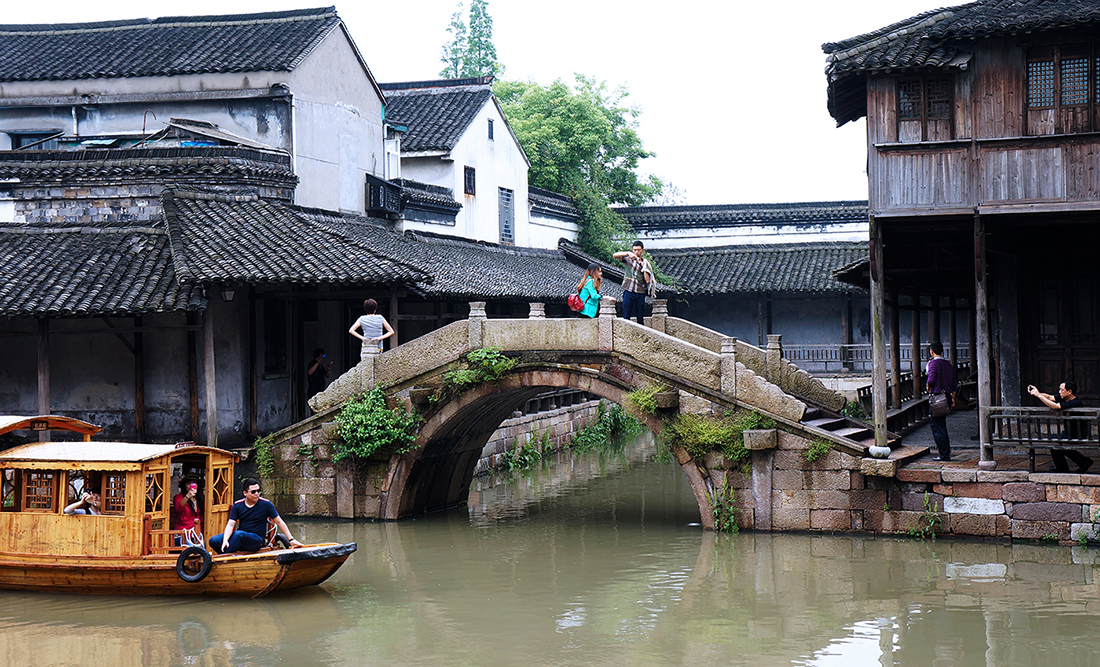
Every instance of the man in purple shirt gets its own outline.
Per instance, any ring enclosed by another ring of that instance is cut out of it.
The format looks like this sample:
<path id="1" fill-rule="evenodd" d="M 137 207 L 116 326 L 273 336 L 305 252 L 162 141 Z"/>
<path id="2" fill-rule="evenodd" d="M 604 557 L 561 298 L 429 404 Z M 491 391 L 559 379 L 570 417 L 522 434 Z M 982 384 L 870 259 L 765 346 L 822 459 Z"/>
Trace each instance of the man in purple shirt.
<path id="1" fill-rule="evenodd" d="M 952 363 L 943 358 L 943 344 L 939 341 L 933 341 L 929 346 L 930 359 L 927 366 L 927 378 L 926 389 L 929 396 L 936 394 L 946 394 L 949 402 L 953 404 L 953 395 L 957 387 L 956 373 Z M 930 415 L 930 424 L 938 454 L 932 457 L 934 461 L 950 461 L 951 455 L 949 436 L 946 421 L 946 415 L 937 417 Z"/>

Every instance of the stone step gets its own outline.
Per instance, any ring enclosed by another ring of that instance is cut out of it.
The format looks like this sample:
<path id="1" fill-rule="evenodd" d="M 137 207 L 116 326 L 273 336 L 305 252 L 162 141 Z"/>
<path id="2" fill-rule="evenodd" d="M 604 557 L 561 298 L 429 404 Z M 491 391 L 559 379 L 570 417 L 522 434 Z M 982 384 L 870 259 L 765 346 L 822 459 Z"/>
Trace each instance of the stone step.
<path id="1" fill-rule="evenodd" d="M 848 420 L 846 418 L 820 417 L 812 420 L 803 419 L 802 423 L 825 430 L 836 431 L 847 424 Z"/>
<path id="2" fill-rule="evenodd" d="M 855 425 L 849 425 L 832 431 L 837 434 L 859 442 L 869 435 L 871 436 L 871 440 L 873 441 L 873 431 L 863 426 Z"/>

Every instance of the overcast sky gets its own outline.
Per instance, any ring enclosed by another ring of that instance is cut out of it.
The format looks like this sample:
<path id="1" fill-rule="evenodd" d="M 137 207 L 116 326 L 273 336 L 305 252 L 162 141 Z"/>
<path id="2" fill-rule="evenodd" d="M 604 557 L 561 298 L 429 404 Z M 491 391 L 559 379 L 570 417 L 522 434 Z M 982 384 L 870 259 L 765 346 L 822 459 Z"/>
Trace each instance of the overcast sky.
<path id="1" fill-rule="evenodd" d="M 928 10 L 961 2 L 930 0 L 798 0 L 767 2 L 736 0 L 619 1 L 597 0 L 489 0 L 489 12 L 494 21 L 494 41 L 507 78 L 549 83 L 558 77 L 572 82 L 574 71 L 629 89 L 629 103 L 640 108 L 639 132 L 647 149 L 657 153 L 642 168 L 677 186 L 686 204 L 824 201 L 867 198 L 864 121 L 837 128 L 826 108 L 825 58 L 820 44 L 858 35 Z M 437 78 L 441 67 L 439 56 L 457 0 L 341 0 L 335 4 L 378 82 Z M 168 5 L 133 0 L 6 2 L 3 23 L 79 22 L 177 15 L 245 13 L 323 6 L 324 0 L 196 0 Z"/>

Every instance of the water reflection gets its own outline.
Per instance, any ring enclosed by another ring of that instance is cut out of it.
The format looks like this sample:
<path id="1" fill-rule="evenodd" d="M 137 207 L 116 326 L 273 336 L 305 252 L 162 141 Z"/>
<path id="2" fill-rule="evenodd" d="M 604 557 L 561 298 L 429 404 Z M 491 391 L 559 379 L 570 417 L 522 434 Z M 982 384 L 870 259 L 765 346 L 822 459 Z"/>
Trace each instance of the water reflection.
<path id="1" fill-rule="evenodd" d="M 294 522 L 294 532 L 315 540 L 357 541 L 360 549 L 325 587 L 286 597 L 255 600 L 105 598 L 0 592 L 0 661 L 4 665 L 530 665 L 997 665 L 1100 665 L 1092 646 L 1100 613 L 1097 549 L 973 542 L 921 542 L 908 539 L 754 534 L 717 536 L 688 526 L 699 518 L 694 500 L 677 467 L 643 462 L 651 442 L 642 441 L 634 455 L 563 462 L 504 487 L 480 482 L 468 509 L 400 523 Z"/>

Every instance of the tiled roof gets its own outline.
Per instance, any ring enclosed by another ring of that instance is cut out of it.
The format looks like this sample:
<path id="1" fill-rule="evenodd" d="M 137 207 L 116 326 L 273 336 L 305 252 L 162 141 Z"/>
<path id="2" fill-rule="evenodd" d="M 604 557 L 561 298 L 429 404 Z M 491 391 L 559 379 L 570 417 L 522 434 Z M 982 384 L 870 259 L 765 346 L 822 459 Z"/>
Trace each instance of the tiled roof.
<path id="1" fill-rule="evenodd" d="M 1100 24 L 1100 4 L 1093 0 L 980 0 L 972 3 L 926 12 L 866 34 L 840 41 L 824 44 L 822 48 L 829 55 L 826 73 L 829 80 L 829 108 L 838 125 L 866 115 L 865 76 L 869 71 L 939 68 L 967 61 L 972 40 L 1013 34 L 1079 28 L 1092 28 Z"/>
<path id="2" fill-rule="evenodd" d="M 685 228 L 713 228 L 746 225 L 814 223 L 821 224 L 866 221 L 868 217 L 868 204 L 866 200 L 822 202 L 766 204 L 624 207 L 613 209 L 628 221 L 634 229 L 641 231 L 669 230 Z"/>
<path id="3" fill-rule="evenodd" d="M 188 17 L 169 17 L 90 23 L 21 25 L 0 25 L 0 81 L 24 81 L 166 76 L 189 74 L 262 71 L 291 71 L 341 22 L 333 7 L 255 14 Z"/>
<path id="4" fill-rule="evenodd" d="M 448 209 L 452 209 L 457 212 L 463 206 L 454 199 L 452 190 L 438 185 L 424 183 L 408 179 L 392 179 L 393 183 L 401 187 L 404 204 L 410 204 L 428 205 Z"/>
<path id="5" fill-rule="evenodd" d="M 491 86 L 474 79 L 479 83 L 438 87 L 437 82 L 393 83 L 380 85 L 387 98 L 386 117 L 388 121 L 407 125 L 408 129 L 402 140 L 402 150 L 411 153 L 430 151 L 449 151 L 453 149 L 476 116 L 492 96 Z M 457 80 L 449 83 L 462 83 L 470 80 Z"/>
<path id="6" fill-rule="evenodd" d="M 166 231 L 162 228 L 120 226 L 88 228 L 7 224 L 0 227 L 0 266 L 4 266 L 4 278 L 0 283 L 0 314 L 7 316 L 130 314 L 184 310 L 203 310 L 207 303 L 201 286 L 176 280 Z"/>
<path id="7" fill-rule="evenodd" d="M 868 245 L 862 242 L 844 243 L 817 243 L 734 246 L 686 249 L 657 249 L 650 251 L 662 272 L 677 279 L 679 292 L 684 295 L 701 295 L 772 292 L 793 293 L 855 292 L 854 287 L 839 282 L 832 274 L 833 270 L 867 255 Z"/>
<path id="8" fill-rule="evenodd" d="M 164 198 L 165 217 L 169 228 L 176 270 L 182 279 L 197 282 L 221 282 L 310 284 L 333 283 L 415 283 L 430 280 L 429 276 L 397 258 L 386 257 L 364 244 L 362 238 L 338 232 L 318 221 L 319 215 L 311 210 L 269 200 L 184 192 L 167 192 Z M 366 222 L 380 228 L 380 222 Z"/>
<path id="9" fill-rule="evenodd" d="M 289 155 L 280 152 L 231 147 L 177 147 L 175 148 L 63 151 L 0 151 L 0 179 L 16 179 L 35 182 L 71 182 L 75 179 L 95 179 L 145 181 L 186 177 L 190 180 L 208 180 L 218 183 L 228 180 L 268 184 L 292 188 L 299 180 L 292 172 Z"/>
<path id="10" fill-rule="evenodd" d="M 579 213 L 572 198 L 552 191 L 528 186 L 528 200 L 533 213 L 537 213 L 549 217 L 553 217 L 574 222 L 579 221 Z"/>

